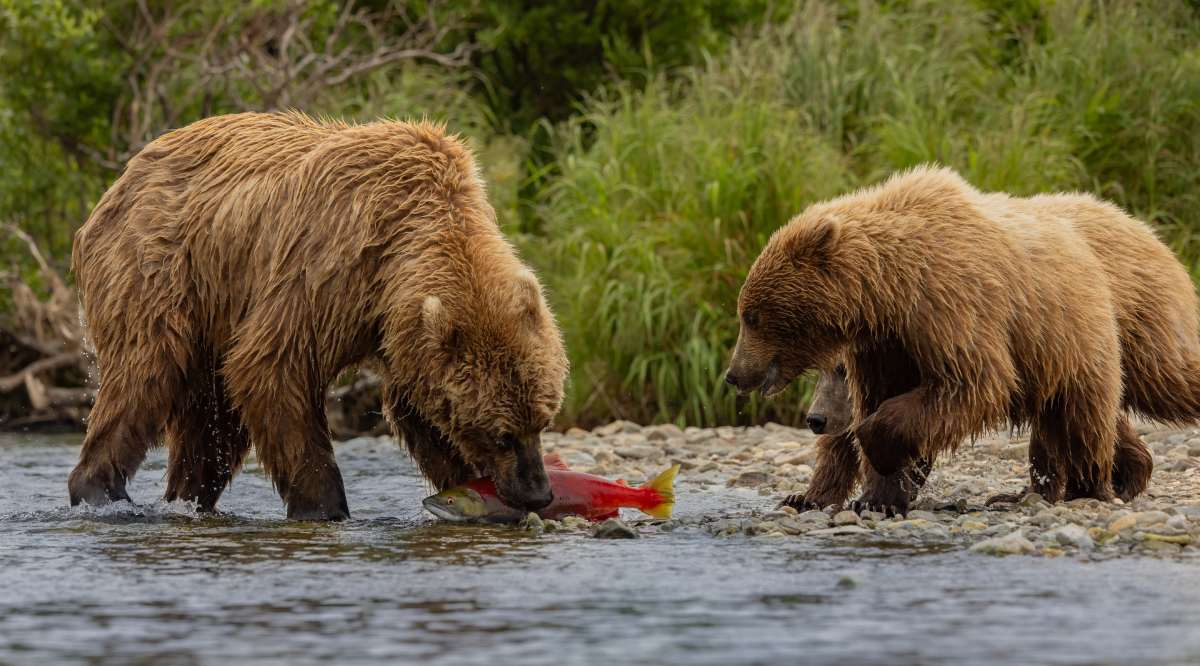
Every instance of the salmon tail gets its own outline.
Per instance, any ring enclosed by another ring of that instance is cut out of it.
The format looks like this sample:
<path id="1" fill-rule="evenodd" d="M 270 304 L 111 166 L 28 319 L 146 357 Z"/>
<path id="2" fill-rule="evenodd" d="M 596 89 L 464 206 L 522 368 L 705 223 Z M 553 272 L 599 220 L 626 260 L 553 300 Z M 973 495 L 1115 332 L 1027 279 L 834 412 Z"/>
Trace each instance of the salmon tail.
<path id="1" fill-rule="evenodd" d="M 669 519 L 672 514 L 675 502 L 674 493 L 674 483 L 681 465 L 675 464 L 641 487 L 656 492 L 660 500 L 656 505 L 646 508 L 642 508 L 641 511 L 652 517 L 660 519 Z"/>

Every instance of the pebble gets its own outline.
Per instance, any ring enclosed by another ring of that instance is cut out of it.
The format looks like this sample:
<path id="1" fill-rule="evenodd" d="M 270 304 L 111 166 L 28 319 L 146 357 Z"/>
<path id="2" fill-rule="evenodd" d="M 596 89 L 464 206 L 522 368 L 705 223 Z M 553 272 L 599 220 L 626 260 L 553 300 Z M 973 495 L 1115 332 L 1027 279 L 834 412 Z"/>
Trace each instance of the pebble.
<path id="1" fill-rule="evenodd" d="M 612 436 L 621 433 L 637 433 L 641 431 L 641 427 L 634 423 L 622 420 L 618 420 L 608 424 L 597 427 L 592 432 L 598 436 L 605 437 Z"/>
<path id="2" fill-rule="evenodd" d="M 768 484 L 773 478 L 771 474 L 760 470 L 751 470 L 739 474 L 729 479 L 727 485 L 731 487 L 759 487 Z"/>
<path id="3" fill-rule="evenodd" d="M 832 521 L 835 526 L 852 525 L 857 525 L 860 521 L 860 517 L 853 511 L 845 510 L 839 512 L 833 516 Z"/>
<path id="4" fill-rule="evenodd" d="M 684 437 L 684 432 L 677 426 L 673 424 L 664 424 L 660 425 L 645 427 L 642 432 L 648 441 L 662 441 Z"/>
<path id="5" fill-rule="evenodd" d="M 970 547 L 971 552 L 994 555 L 1034 554 L 1037 548 L 1019 530 L 1006 535 L 992 538 L 977 543 Z"/>
<path id="6" fill-rule="evenodd" d="M 518 527 L 536 534 L 540 534 L 545 531 L 545 525 L 541 517 L 536 513 L 530 512 L 519 523 Z"/>
<path id="7" fill-rule="evenodd" d="M 593 538 L 610 539 L 635 539 L 640 537 L 637 531 L 619 519 L 611 518 L 604 521 L 597 526 L 593 532 Z"/>
<path id="8" fill-rule="evenodd" d="M 1087 529 L 1080 525 L 1076 524 L 1069 524 L 1058 528 L 1051 533 L 1055 540 L 1062 545 L 1070 545 L 1082 550 L 1091 550 L 1095 544 Z"/>
<path id="9" fill-rule="evenodd" d="M 808 532 L 809 535 L 816 536 L 840 536 L 864 534 L 870 534 L 872 531 L 857 525 L 844 525 L 830 528 L 819 529 Z"/>

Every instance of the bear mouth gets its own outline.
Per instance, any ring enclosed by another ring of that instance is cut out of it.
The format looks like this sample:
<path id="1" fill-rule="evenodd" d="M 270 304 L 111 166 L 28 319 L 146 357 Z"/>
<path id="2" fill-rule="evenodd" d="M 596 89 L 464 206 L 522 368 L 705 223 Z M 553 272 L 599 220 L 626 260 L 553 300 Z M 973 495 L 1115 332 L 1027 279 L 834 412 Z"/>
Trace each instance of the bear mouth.
<path id="1" fill-rule="evenodd" d="M 763 380 L 759 388 L 760 394 L 764 397 L 771 397 L 783 391 L 789 382 L 785 380 L 781 381 L 781 371 L 778 357 L 775 357 L 769 364 Z"/>

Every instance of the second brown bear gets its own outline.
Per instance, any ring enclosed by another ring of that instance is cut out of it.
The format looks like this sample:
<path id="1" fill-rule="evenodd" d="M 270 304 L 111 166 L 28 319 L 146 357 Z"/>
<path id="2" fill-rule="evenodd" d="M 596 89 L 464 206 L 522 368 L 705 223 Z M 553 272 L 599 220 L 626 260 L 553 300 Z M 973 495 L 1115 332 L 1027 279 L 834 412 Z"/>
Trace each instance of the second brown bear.
<path id="1" fill-rule="evenodd" d="M 1200 344 L 1196 296 L 1188 273 L 1144 224 L 1087 195 L 1050 195 L 1026 198 L 978 192 L 948 169 L 915 169 L 881 185 L 813 206 L 775 233 L 752 268 L 738 300 L 742 326 L 728 378 L 741 389 L 774 393 L 807 367 L 829 367 L 843 353 L 855 418 L 844 438 L 826 439 L 828 458 L 844 465 L 854 450 L 844 439 L 854 437 L 873 470 L 897 488 L 902 478 L 968 438 L 1005 424 L 1031 426 L 1031 487 L 1052 502 L 1075 497 L 1130 497 L 1145 489 L 1151 459 L 1126 419 L 1127 411 L 1175 423 L 1200 417 Z"/>

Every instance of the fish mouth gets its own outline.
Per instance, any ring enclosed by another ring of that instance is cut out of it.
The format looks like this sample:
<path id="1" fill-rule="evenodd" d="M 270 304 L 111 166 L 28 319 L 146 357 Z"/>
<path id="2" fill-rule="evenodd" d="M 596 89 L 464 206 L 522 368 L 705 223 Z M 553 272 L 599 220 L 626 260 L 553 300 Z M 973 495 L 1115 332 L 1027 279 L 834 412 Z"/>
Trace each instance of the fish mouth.
<path id="1" fill-rule="evenodd" d="M 423 500 L 423 507 L 437 518 L 448 521 L 455 522 L 466 522 L 470 520 L 467 516 L 453 510 L 439 502 L 434 497 L 430 497 Z"/>

